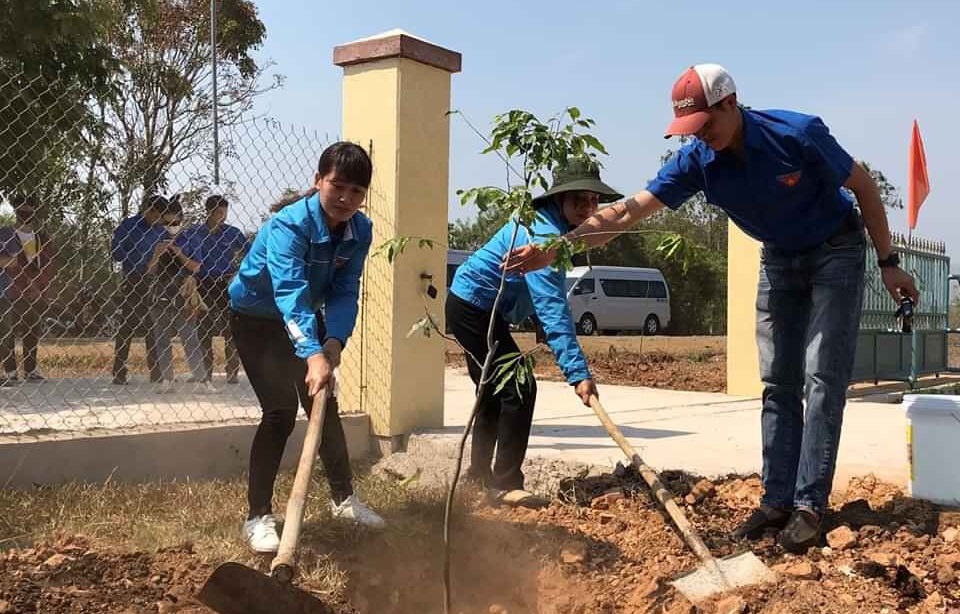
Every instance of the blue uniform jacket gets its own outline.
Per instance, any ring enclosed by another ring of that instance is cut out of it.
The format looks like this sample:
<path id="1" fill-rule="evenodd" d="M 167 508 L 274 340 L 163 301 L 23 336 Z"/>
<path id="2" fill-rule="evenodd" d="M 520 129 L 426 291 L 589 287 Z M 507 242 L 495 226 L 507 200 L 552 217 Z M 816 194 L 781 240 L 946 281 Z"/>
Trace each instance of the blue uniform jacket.
<path id="1" fill-rule="evenodd" d="M 167 233 L 160 224 L 149 225 L 142 215 L 139 213 L 123 220 L 118 226 L 114 232 L 111 243 L 111 254 L 114 261 L 121 263 L 123 276 L 139 276 L 146 273 L 147 266 L 151 258 L 156 245 L 167 237 Z M 177 245 L 183 247 L 186 241 L 181 235 L 177 241 Z"/>
<path id="2" fill-rule="evenodd" d="M 566 296 L 565 273 L 548 267 L 525 275 L 508 274 L 499 309 L 502 316 L 509 322 L 518 323 L 535 313 L 545 331 L 547 343 L 555 355 L 560 368 L 569 383 L 573 384 L 591 377 L 585 356 L 577 340 L 575 326 Z M 457 296 L 483 310 L 492 310 L 501 275 L 500 265 L 509 250 L 514 225 L 512 221 L 505 225 L 482 247 L 457 269 L 450 291 Z M 558 205 L 552 203 L 541 208 L 534 224 L 532 233 L 522 226 L 516 239 L 516 247 L 543 240 L 544 236 L 562 234 L 570 229 Z"/>
<path id="3" fill-rule="evenodd" d="M 716 152 L 697 138 L 683 147 L 663 167 L 646 189 L 669 207 L 676 209 L 697 192 L 704 191 L 707 201 L 724 209 L 738 226 L 755 239 L 784 250 L 804 250 L 820 244 L 836 232 L 854 205 L 841 189 L 851 173 L 855 161 L 836 141 L 820 118 L 784 110 L 757 110 L 743 109 L 742 113 L 744 150 L 742 159 L 730 151 Z"/>
<path id="4" fill-rule="evenodd" d="M 234 226 L 224 223 L 215 232 L 211 232 L 206 223 L 199 223 L 187 229 L 184 233 L 195 247 L 201 267 L 196 276 L 200 279 L 210 279 L 229 278 L 235 273 L 236 269 L 235 263 L 237 254 L 243 252 L 247 246 L 247 240 L 242 230 Z"/>
<path id="5" fill-rule="evenodd" d="M 231 307 L 240 313 L 283 321 L 298 356 L 304 358 L 321 352 L 323 339 L 319 338 L 317 312 L 323 310 L 327 338 L 336 338 L 345 345 L 354 328 L 358 311 L 359 282 L 372 240 L 372 221 L 359 211 L 350 220 L 341 240 L 337 241 L 332 237 L 324 219 L 318 195 L 314 194 L 287 206 L 266 222 L 257 235 L 229 287 Z"/>

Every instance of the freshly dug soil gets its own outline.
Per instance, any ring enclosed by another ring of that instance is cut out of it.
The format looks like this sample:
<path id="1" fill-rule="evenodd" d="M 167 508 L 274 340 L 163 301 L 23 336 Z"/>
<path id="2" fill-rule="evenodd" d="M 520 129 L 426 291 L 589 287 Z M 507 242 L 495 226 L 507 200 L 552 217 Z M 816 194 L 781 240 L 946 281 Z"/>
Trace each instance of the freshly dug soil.
<path id="1" fill-rule="evenodd" d="M 612 343 L 607 350 L 586 351 L 591 371 L 600 384 L 639 386 L 665 389 L 710 392 L 724 392 L 726 383 L 726 353 L 709 349 L 693 353 L 677 353 L 658 350 L 640 352 L 620 349 Z M 535 373 L 537 377 L 549 381 L 563 381 L 563 377 L 550 351 L 542 348 L 535 353 L 536 361 Z M 462 352 L 447 350 L 446 361 L 447 366 L 467 368 Z"/>
<path id="2" fill-rule="evenodd" d="M 823 545 L 800 558 L 782 554 L 771 535 L 747 546 L 733 543 L 726 537 L 759 500 L 759 478 L 734 476 L 711 482 L 678 471 L 663 474 L 709 546 L 719 556 L 749 547 L 781 576 L 777 584 L 752 587 L 693 606 L 670 586 L 669 580 L 697 565 L 634 471 L 620 468 L 614 474 L 564 479 L 556 500 L 540 510 L 490 508 L 471 499 L 456 517 L 454 528 L 454 611 L 469 614 L 731 613 L 735 612 L 802 613 L 909 613 L 960 612 L 960 514 L 907 498 L 900 490 L 869 477 L 853 480 L 834 501 Z M 84 613 L 209 612 L 192 599 L 211 571 L 189 544 L 153 552 L 122 552 L 75 535 L 0 555 L 0 613 Z M 322 596 L 338 612 L 418 614 L 441 612 L 439 525 L 435 535 L 404 531 L 402 518 L 393 517 L 390 531 L 360 534 L 344 543 L 309 544 L 305 547 L 332 553 L 337 567 L 349 577 L 345 596 Z"/>

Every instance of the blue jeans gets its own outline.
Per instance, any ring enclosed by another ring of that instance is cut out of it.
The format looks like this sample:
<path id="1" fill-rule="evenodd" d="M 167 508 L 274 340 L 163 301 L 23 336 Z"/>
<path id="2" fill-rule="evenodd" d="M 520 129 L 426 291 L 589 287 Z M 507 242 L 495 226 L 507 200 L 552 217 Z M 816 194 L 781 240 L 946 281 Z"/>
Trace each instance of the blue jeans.
<path id="1" fill-rule="evenodd" d="M 207 374 L 203 359 L 203 355 L 198 336 L 196 322 L 187 318 L 183 306 L 179 301 L 166 299 L 156 299 L 150 311 L 151 323 L 151 332 L 156 348 L 158 366 L 163 380 L 173 383 L 175 374 L 172 347 L 172 340 L 175 335 L 179 335 L 183 344 L 185 355 L 194 381 L 205 381 Z"/>
<path id="2" fill-rule="evenodd" d="M 839 233 L 821 245 L 803 252 L 791 252 L 763 246 L 757 305 L 757 335 L 763 391 L 762 423 L 764 504 L 781 508 L 807 507 L 821 513 L 825 511 L 834 476 L 847 388 L 852 374 L 864 289 L 865 245 L 862 222 L 857 222 L 858 229 Z"/>

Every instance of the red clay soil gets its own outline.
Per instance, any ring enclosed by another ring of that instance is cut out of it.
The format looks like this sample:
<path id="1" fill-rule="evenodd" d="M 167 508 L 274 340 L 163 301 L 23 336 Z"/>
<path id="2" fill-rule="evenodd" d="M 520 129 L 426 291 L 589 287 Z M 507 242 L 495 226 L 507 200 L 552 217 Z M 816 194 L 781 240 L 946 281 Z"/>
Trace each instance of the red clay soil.
<path id="1" fill-rule="evenodd" d="M 709 392 L 721 392 L 725 391 L 726 367 L 725 353 L 717 351 L 706 351 L 688 354 L 681 354 L 657 350 L 641 352 L 618 349 L 612 345 L 607 351 L 587 352 L 591 370 L 599 383 L 606 384 L 651 387 L 655 388 Z M 537 364 L 535 370 L 537 377 L 549 381 L 562 381 L 563 377 L 552 355 L 548 350 L 541 348 L 536 351 Z M 447 366 L 465 368 L 466 364 L 462 353 L 458 351 L 447 351 Z"/>
<path id="2" fill-rule="evenodd" d="M 844 495 L 836 498 L 824 545 L 803 557 L 784 556 L 769 535 L 750 547 L 781 576 L 775 584 L 753 587 L 694 606 L 673 590 L 668 581 L 677 574 L 694 569 L 696 564 L 632 470 L 564 482 L 561 496 L 544 510 L 513 510 L 470 506 L 468 515 L 460 514 L 454 528 L 454 611 L 470 614 L 732 613 L 736 612 L 801 613 L 910 613 L 959 612 L 960 602 L 960 516 L 905 497 L 899 490 L 868 477 L 852 482 Z M 191 599 L 210 572 L 189 546 L 150 553 L 124 553 L 94 546 L 82 538 L 71 538 L 0 556 L 0 613 L 82 613 L 208 612 Z M 399 526 L 403 518 L 393 518 L 395 528 L 382 534 L 369 534 L 334 547 L 337 565 L 349 575 L 348 604 L 331 604 L 339 612 L 418 614 L 440 612 L 439 535 L 406 534 Z M 760 495 L 759 479 L 731 477 L 712 483 L 681 473 L 666 473 L 665 480 L 677 492 L 709 547 L 720 556 L 744 547 L 730 542 L 725 535 L 746 517 Z"/>

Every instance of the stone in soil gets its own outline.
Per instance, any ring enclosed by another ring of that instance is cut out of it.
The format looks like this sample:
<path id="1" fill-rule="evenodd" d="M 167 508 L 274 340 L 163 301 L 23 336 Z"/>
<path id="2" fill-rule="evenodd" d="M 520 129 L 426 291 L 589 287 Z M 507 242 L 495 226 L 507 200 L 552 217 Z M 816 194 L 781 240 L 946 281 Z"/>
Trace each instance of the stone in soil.
<path id="1" fill-rule="evenodd" d="M 749 607 L 745 600 L 741 597 L 737 595 L 733 595 L 725 598 L 718 602 L 716 606 L 716 614 L 742 614 L 748 611 Z"/>
<path id="2" fill-rule="evenodd" d="M 856 533 L 847 526 L 841 526 L 829 532 L 826 537 L 828 543 L 831 548 L 836 551 L 841 551 L 849 549 L 856 545 L 858 538 Z"/>
<path id="3" fill-rule="evenodd" d="M 952 543 L 958 540 L 958 534 L 960 534 L 960 530 L 955 527 L 950 527 L 943 532 L 943 540 L 947 543 Z"/>
<path id="4" fill-rule="evenodd" d="M 588 553 L 588 549 L 585 543 L 577 541 L 571 541 L 564 545 L 561 550 L 561 561 L 565 564 L 572 565 L 581 564 L 587 561 Z"/>
<path id="5" fill-rule="evenodd" d="M 956 572 L 950 567 L 943 566 L 938 569 L 936 578 L 938 583 L 946 585 L 953 583 L 956 578 Z"/>
<path id="6" fill-rule="evenodd" d="M 772 568 L 775 572 L 795 579 L 806 580 L 818 580 L 821 576 L 821 570 L 808 561 L 801 561 L 794 563 L 784 563 L 777 565 Z"/>
<path id="7" fill-rule="evenodd" d="M 897 565 L 899 561 L 899 557 L 896 553 L 888 551 L 875 551 L 877 550 L 866 553 L 867 560 L 883 567 L 888 567 Z"/>
<path id="8" fill-rule="evenodd" d="M 591 507 L 600 510 L 608 510 L 617 502 L 625 498 L 623 491 L 618 489 L 616 490 L 609 491 L 595 498 L 591 502 Z"/>
<path id="9" fill-rule="evenodd" d="M 923 614 L 932 614 L 936 612 L 942 612 L 944 607 L 944 601 L 942 595 L 938 592 L 933 592 L 922 602 L 922 610 Z"/>

